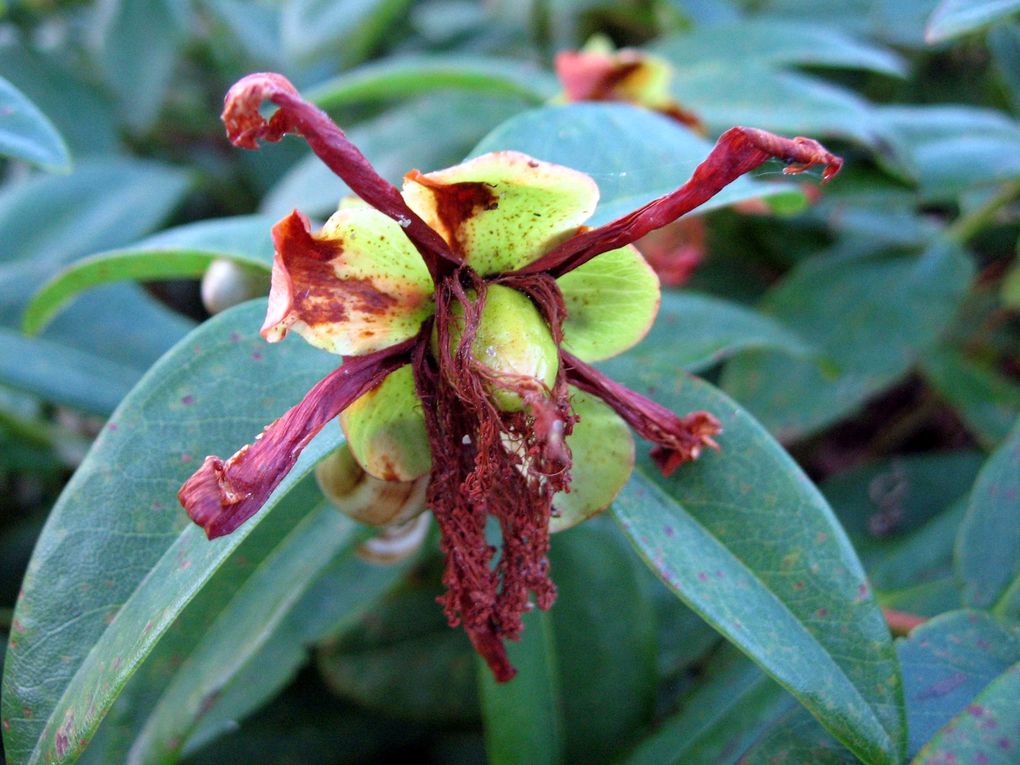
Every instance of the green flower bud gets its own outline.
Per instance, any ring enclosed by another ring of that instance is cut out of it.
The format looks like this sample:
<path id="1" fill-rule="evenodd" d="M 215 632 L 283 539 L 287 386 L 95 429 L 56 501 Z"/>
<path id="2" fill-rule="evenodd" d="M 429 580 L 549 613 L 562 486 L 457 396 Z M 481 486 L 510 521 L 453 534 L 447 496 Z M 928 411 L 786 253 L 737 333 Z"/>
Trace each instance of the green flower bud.
<path id="1" fill-rule="evenodd" d="M 343 445 L 317 465 L 315 471 L 317 481 L 323 493 L 341 512 L 358 521 L 373 526 L 389 526 L 405 523 L 422 513 L 426 506 L 427 476 L 411 481 L 389 481 L 376 479 L 366 473 L 354 458 L 347 445 Z"/>

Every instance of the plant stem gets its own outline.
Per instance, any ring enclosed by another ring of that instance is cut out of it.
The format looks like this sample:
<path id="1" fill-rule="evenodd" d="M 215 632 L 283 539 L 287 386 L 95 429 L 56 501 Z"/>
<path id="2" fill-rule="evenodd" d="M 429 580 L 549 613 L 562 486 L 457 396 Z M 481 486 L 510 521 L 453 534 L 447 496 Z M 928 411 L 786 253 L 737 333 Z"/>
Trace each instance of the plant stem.
<path id="1" fill-rule="evenodd" d="M 962 245 L 986 227 L 992 220 L 1001 208 L 1014 199 L 1020 191 L 1020 183 L 1012 182 L 1004 185 L 1001 190 L 982 205 L 967 214 L 960 217 L 946 229 L 945 234 L 948 239 Z"/>

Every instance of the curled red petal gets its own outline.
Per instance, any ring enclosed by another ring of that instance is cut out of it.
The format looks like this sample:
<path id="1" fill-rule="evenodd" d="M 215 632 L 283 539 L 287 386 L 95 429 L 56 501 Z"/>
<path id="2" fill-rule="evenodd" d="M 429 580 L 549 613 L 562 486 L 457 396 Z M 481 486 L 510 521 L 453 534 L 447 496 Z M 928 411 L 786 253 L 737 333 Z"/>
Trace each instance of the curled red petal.
<path id="1" fill-rule="evenodd" d="M 210 539 L 231 533 L 261 508 L 279 483 L 292 468 L 301 452 L 323 426 L 359 397 L 379 384 L 388 374 L 409 361 L 409 354 L 417 340 L 413 339 L 369 355 L 346 359 L 343 365 L 324 378 L 311 389 L 302 401 L 264 429 L 254 443 L 245 446 L 226 461 L 214 456 L 206 457 L 202 466 L 182 485 L 177 498 L 192 520 L 204 529 Z"/>
<path id="2" fill-rule="evenodd" d="M 279 141 L 285 133 L 295 133 L 304 137 L 312 149 L 356 194 L 373 207 L 397 221 L 421 254 L 434 279 L 460 261 L 439 234 L 432 230 L 405 202 L 398 189 L 380 176 L 360 151 L 322 110 L 301 98 L 295 87 L 284 76 L 274 73 L 255 73 L 242 78 L 227 93 L 222 117 L 229 139 L 239 147 L 257 149 L 257 140 Z M 280 107 L 267 122 L 258 110 L 265 99 Z"/>
<path id="3" fill-rule="evenodd" d="M 790 163 L 785 172 L 798 173 L 816 165 L 824 166 L 822 181 L 827 182 L 841 169 L 843 159 L 832 154 L 816 141 L 802 137 L 787 139 L 762 130 L 744 127 L 733 127 L 721 136 L 709 155 L 695 170 L 691 178 L 679 188 L 610 223 L 577 234 L 518 272 L 523 273 L 546 271 L 558 276 L 576 268 L 601 253 L 622 247 L 675 220 L 712 198 L 728 184 L 772 158 L 778 158 Z"/>
<path id="4" fill-rule="evenodd" d="M 659 404 L 620 384 L 563 350 L 560 355 L 566 368 L 567 380 L 576 387 L 599 397 L 612 408 L 642 437 L 656 444 L 650 454 L 664 475 L 668 476 L 683 463 L 697 459 L 706 446 L 715 449 L 719 448 L 713 437 L 722 432 L 721 423 L 711 414 L 704 411 L 697 411 L 681 417 Z"/>

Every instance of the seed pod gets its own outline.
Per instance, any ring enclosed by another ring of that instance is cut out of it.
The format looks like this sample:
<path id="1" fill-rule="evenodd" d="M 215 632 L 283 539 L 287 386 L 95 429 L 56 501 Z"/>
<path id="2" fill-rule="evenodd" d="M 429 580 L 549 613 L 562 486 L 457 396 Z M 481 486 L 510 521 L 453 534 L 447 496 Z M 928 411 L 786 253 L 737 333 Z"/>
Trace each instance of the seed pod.
<path id="1" fill-rule="evenodd" d="M 431 452 L 420 402 L 415 391 L 412 368 L 407 365 L 388 375 L 382 384 L 360 397 L 340 415 L 340 423 L 344 430 L 350 450 L 358 464 L 372 477 L 386 481 L 412 481 L 428 474 L 431 467 Z"/>
<path id="2" fill-rule="evenodd" d="M 533 377 L 551 389 L 558 371 L 559 356 L 548 325 L 530 299 L 519 291 L 499 285 L 490 285 L 486 292 L 486 298 L 472 350 L 473 357 L 498 374 Z M 493 383 L 489 388 L 493 401 L 502 411 L 513 412 L 522 410 L 525 404 L 517 393 Z M 456 350 L 463 333 L 463 307 L 455 302 L 452 312 L 451 350 Z M 436 338 L 433 332 L 433 353 L 437 351 Z"/>
<path id="3" fill-rule="evenodd" d="M 412 481 L 389 481 L 377 479 L 366 473 L 354 458 L 347 445 L 343 445 L 317 465 L 315 471 L 317 481 L 324 494 L 341 512 L 358 521 L 373 526 L 387 526 L 405 523 L 421 514 L 426 506 L 426 491 L 429 477 L 424 476 Z"/>
<path id="4" fill-rule="evenodd" d="M 214 315 L 243 302 L 265 294 L 267 281 L 265 277 L 226 259 L 217 259 L 212 262 L 203 277 L 201 284 L 201 296 L 203 304 L 208 312 Z"/>

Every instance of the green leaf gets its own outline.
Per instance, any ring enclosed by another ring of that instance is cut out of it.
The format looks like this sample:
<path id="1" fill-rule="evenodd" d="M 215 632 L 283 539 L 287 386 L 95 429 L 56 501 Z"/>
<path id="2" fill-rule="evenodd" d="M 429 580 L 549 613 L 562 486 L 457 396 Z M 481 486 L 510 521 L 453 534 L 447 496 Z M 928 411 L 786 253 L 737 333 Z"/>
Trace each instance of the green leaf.
<path id="1" fill-rule="evenodd" d="M 1000 374 L 992 367 L 970 359 L 957 350 L 948 346 L 940 346 L 930 350 L 922 357 L 920 368 L 925 378 L 941 397 L 954 408 L 983 447 L 991 450 L 1005 439 L 1020 414 L 1020 386 Z"/>
<path id="2" fill-rule="evenodd" d="M 125 280 L 142 281 L 177 278 L 200 278 L 215 259 L 228 259 L 259 273 L 267 274 L 273 258 L 273 247 L 270 235 L 273 220 L 262 216 L 240 216 L 233 218 L 197 222 L 165 231 L 125 248 L 110 250 L 77 261 L 52 277 L 32 298 L 23 315 L 22 328 L 26 333 L 35 334 L 48 324 L 56 313 L 79 293 L 99 285 Z"/>
<path id="3" fill-rule="evenodd" d="M 695 690 L 684 698 L 680 709 L 661 723 L 655 732 L 643 740 L 623 761 L 623 765 L 715 765 L 732 760 L 763 735 L 777 718 L 798 707 L 795 700 L 754 664 L 735 651 L 723 651 L 713 657 L 706 676 Z"/>
<path id="4" fill-rule="evenodd" d="M 955 611 L 940 616 L 914 629 L 908 638 L 897 641 L 897 648 L 903 673 L 906 705 L 910 735 L 909 753 L 912 757 L 936 732 L 967 707 L 984 688 L 1020 659 L 1020 632 L 978 611 Z"/>
<path id="5" fill-rule="evenodd" d="M 102 4 L 98 31 L 100 60 L 106 81 L 116 95 L 121 119 L 135 131 L 141 131 L 150 127 L 158 115 L 171 84 L 178 58 L 183 47 L 188 19 L 188 4 L 180 0 L 110 0 Z"/>
<path id="6" fill-rule="evenodd" d="M 925 23 L 931 12 L 934 0 L 769 0 L 768 11 L 770 17 L 796 23 L 819 23 L 854 32 L 908 48 L 924 48 L 923 32 Z"/>
<path id="7" fill-rule="evenodd" d="M 853 550 L 825 501 L 792 460 L 752 418 L 710 386 L 693 378 L 659 379 L 653 397 L 675 411 L 708 410 L 722 420 L 721 452 L 710 452 L 665 480 L 646 460 L 614 504 L 615 515 L 646 562 L 678 596 L 791 692 L 828 730 L 867 763 L 896 763 L 906 737 L 900 712 L 898 669 L 886 626 Z M 649 375 L 641 375 L 639 385 L 648 388 Z"/>
<path id="8" fill-rule="evenodd" d="M 491 765 L 554 765 L 561 762 L 564 746 L 564 724 L 558 680 L 551 614 L 535 611 L 524 617 L 524 631 L 521 641 L 507 645 L 509 658 L 519 673 L 511 683 L 498 684 L 483 661 L 477 660 L 488 760 Z"/>
<path id="9" fill-rule="evenodd" d="M 44 114 L 22 93 L 6 80 L 0 77 L 0 155 L 4 155 L 30 163 L 51 171 L 69 171 L 71 163 L 69 151 L 58 131 Z"/>
<path id="10" fill-rule="evenodd" d="M 250 303 L 216 317 L 180 343 L 153 368 L 118 408 L 51 513 L 26 575 L 16 613 L 19 625 L 6 656 L 2 712 L 7 756 L 12 763 L 68 762 L 79 753 L 124 685 L 192 597 L 326 449 L 335 447 L 339 429 L 330 428 L 313 444 L 261 514 L 234 535 L 209 543 L 178 508 L 175 493 L 205 453 L 229 454 L 256 435 L 264 424 L 300 398 L 332 365 L 332 358 L 295 343 L 268 348 L 256 335 L 265 303 Z"/>
<path id="11" fill-rule="evenodd" d="M 725 367 L 722 379 L 723 388 L 753 412 L 781 440 L 790 441 L 806 437 L 854 412 L 869 398 L 905 375 L 923 351 L 932 345 L 950 323 L 967 289 L 973 270 L 967 254 L 952 244 L 937 242 L 920 255 L 896 255 L 815 257 L 799 265 L 762 300 L 761 309 L 786 325 L 795 327 L 825 355 L 837 360 L 839 374 L 832 376 L 812 363 L 765 351 L 757 351 L 738 356 Z"/>
<path id="12" fill-rule="evenodd" d="M 355 566 L 357 543 L 362 535 L 357 524 L 324 501 L 312 477 L 289 493 L 285 502 L 245 540 L 177 619 L 165 642 L 159 644 L 141 669 L 143 683 L 134 678 L 131 685 L 143 687 L 126 697 L 132 701 L 127 714 L 138 718 L 130 755 L 138 761 L 166 761 L 175 757 L 199 724 L 208 724 L 208 714 L 245 668 L 257 658 L 266 658 L 264 651 L 330 562 L 339 556 Z M 267 698 L 260 684 L 248 684 L 244 692 Z M 263 665 L 263 672 L 276 679 L 276 665 Z M 302 656 L 303 640 L 294 646 Z M 222 706 L 217 720 L 223 723 Z"/>
<path id="13" fill-rule="evenodd" d="M 780 69 L 768 64 L 752 60 L 718 58 L 705 61 L 673 61 L 678 70 L 672 88 L 674 99 L 700 117 L 713 132 L 720 132 L 734 125 L 749 125 L 781 133 L 843 137 L 868 146 L 879 145 L 882 139 L 882 126 L 870 104 L 855 93 L 812 76 Z"/>
<path id="14" fill-rule="evenodd" d="M 916 765 L 937 765 L 955 760 L 985 763 L 989 765 L 1010 765 L 1016 761 L 1016 732 L 1020 724 L 1020 708 L 1015 701 L 1020 695 L 1020 661 L 989 684 L 968 709 L 962 712 L 933 738 L 915 758 Z"/>
<path id="15" fill-rule="evenodd" d="M 384 99 L 405 98 L 437 90 L 464 90 L 476 93 L 516 97 L 532 104 L 540 104 L 556 94 L 559 85 L 553 76 L 529 63 L 516 60 L 454 54 L 425 55 L 390 57 L 361 66 L 333 79 L 307 89 L 305 96 L 325 109 L 331 110 L 357 103 Z"/>
<path id="16" fill-rule="evenodd" d="M 831 737 L 804 709 L 793 709 L 784 716 L 774 721 L 768 733 L 743 754 L 740 765 L 799 765 L 804 762 L 813 765 L 857 765 L 860 761 Z"/>
<path id="17" fill-rule="evenodd" d="M 651 46 L 651 50 L 670 59 L 680 68 L 681 80 L 684 68 L 693 62 L 749 60 L 777 66 L 785 65 L 860 69 L 900 77 L 906 76 L 906 65 L 902 58 L 890 50 L 876 46 L 835 26 L 812 23 L 781 21 L 766 17 L 746 18 L 736 22 L 699 26 L 687 34 L 664 38 Z"/>
<path id="18" fill-rule="evenodd" d="M 807 356 L 811 354 L 811 347 L 794 332 L 770 317 L 729 301 L 688 291 L 664 291 L 659 313 L 648 335 L 637 347 L 623 355 L 598 364 L 612 377 L 620 376 L 626 368 L 640 367 L 657 376 L 670 376 L 679 366 L 694 372 L 702 371 L 743 350 L 754 349 L 769 349 L 793 356 Z"/>
<path id="19" fill-rule="evenodd" d="M 41 396 L 47 400 L 95 414 L 103 415 L 112 411 L 141 374 L 140 370 L 49 340 L 27 338 L 17 332 L 0 327 L 0 379 L 7 385 Z"/>
<path id="20" fill-rule="evenodd" d="M 399 719 L 443 723 L 468 723 L 478 720 L 479 713 L 474 653 L 463 632 L 450 628 L 436 599 L 442 592 L 437 575 L 424 580 L 419 576 L 406 581 L 363 617 L 355 627 L 317 652 L 317 666 L 326 683 L 335 693 L 364 707 Z"/>
<path id="21" fill-rule="evenodd" d="M 963 36 L 980 30 L 1000 20 L 1020 12 L 1020 0 L 942 0 L 929 19 L 925 32 L 925 38 L 928 43 L 937 43 Z"/>
<path id="22" fill-rule="evenodd" d="M 456 164 L 484 134 L 520 111 L 524 103 L 518 99 L 498 98 L 477 94 L 450 93 L 427 96 L 396 106 L 373 118 L 354 125 L 347 132 L 349 137 L 370 160 L 381 175 L 398 185 L 406 173 L 415 168 L 428 171 Z M 260 210 L 278 218 L 296 208 L 310 215 L 326 216 L 336 210 L 339 200 L 353 193 L 316 155 L 310 154 L 296 164 L 279 180 L 262 201 Z M 422 141 L 421 136 L 428 136 L 428 141 Z"/>
<path id="23" fill-rule="evenodd" d="M 332 0 L 293 0 L 282 7 L 281 36 L 284 52 L 289 59 L 305 64 L 332 52 L 338 53 L 346 66 L 358 63 L 365 58 L 381 43 L 386 32 L 393 22 L 402 15 L 409 4 L 409 0 L 346 0 L 339 2 Z"/>
<path id="24" fill-rule="evenodd" d="M 541 160 L 557 163 L 590 174 L 599 186 L 601 194 L 599 206 L 588 225 L 605 223 L 679 187 L 710 152 L 712 144 L 688 129 L 658 114 L 626 105 L 611 103 L 577 103 L 561 106 L 548 106 L 523 113 L 496 128 L 470 154 L 476 156 L 491 151 L 511 149 L 523 152 Z M 779 194 L 801 194 L 786 183 L 772 185 L 741 177 L 697 210 L 701 213 L 745 200 Z"/>
<path id="25" fill-rule="evenodd" d="M 556 606 L 548 613 L 534 612 L 526 616 L 522 642 L 508 644 L 510 658 L 519 671 L 513 682 L 497 686 L 486 666 L 479 663 L 483 715 L 490 761 L 495 763 L 606 762 L 624 745 L 634 729 L 648 723 L 655 694 L 654 614 L 645 595 L 636 560 L 613 525 L 598 519 L 554 536 L 550 567 L 559 590 Z"/>
<path id="26" fill-rule="evenodd" d="M 1017 496 L 1020 491 L 1020 423 L 1012 433 L 990 457 L 979 474 L 970 497 L 967 514 L 960 528 L 956 551 L 958 573 L 965 582 L 965 601 L 972 606 L 986 608 L 994 605 L 1020 575 L 1020 524 L 1016 523 Z"/>
<path id="27" fill-rule="evenodd" d="M 917 179 L 922 199 L 927 202 L 954 201 L 965 191 L 992 187 L 1003 182 L 1020 179 L 1020 126 L 1006 115 L 993 110 L 961 106 L 934 105 L 930 106 L 884 106 L 878 112 L 884 132 L 900 161 L 912 170 Z"/>
<path id="28" fill-rule="evenodd" d="M 990 30 L 986 38 L 986 43 L 996 71 L 1004 86 L 1005 92 L 1013 108 L 1014 114 L 1020 109 L 1020 23 L 1014 22 L 1001 24 Z"/>
<path id="29" fill-rule="evenodd" d="M 49 49 L 46 54 L 38 52 L 27 44 L 7 37 L 0 45 L 0 74 L 29 98 L 53 123 L 76 158 L 110 155 L 118 150 L 119 142 L 113 109 L 106 96 L 94 83 L 84 78 L 79 59 L 74 61 L 67 51 Z"/>

